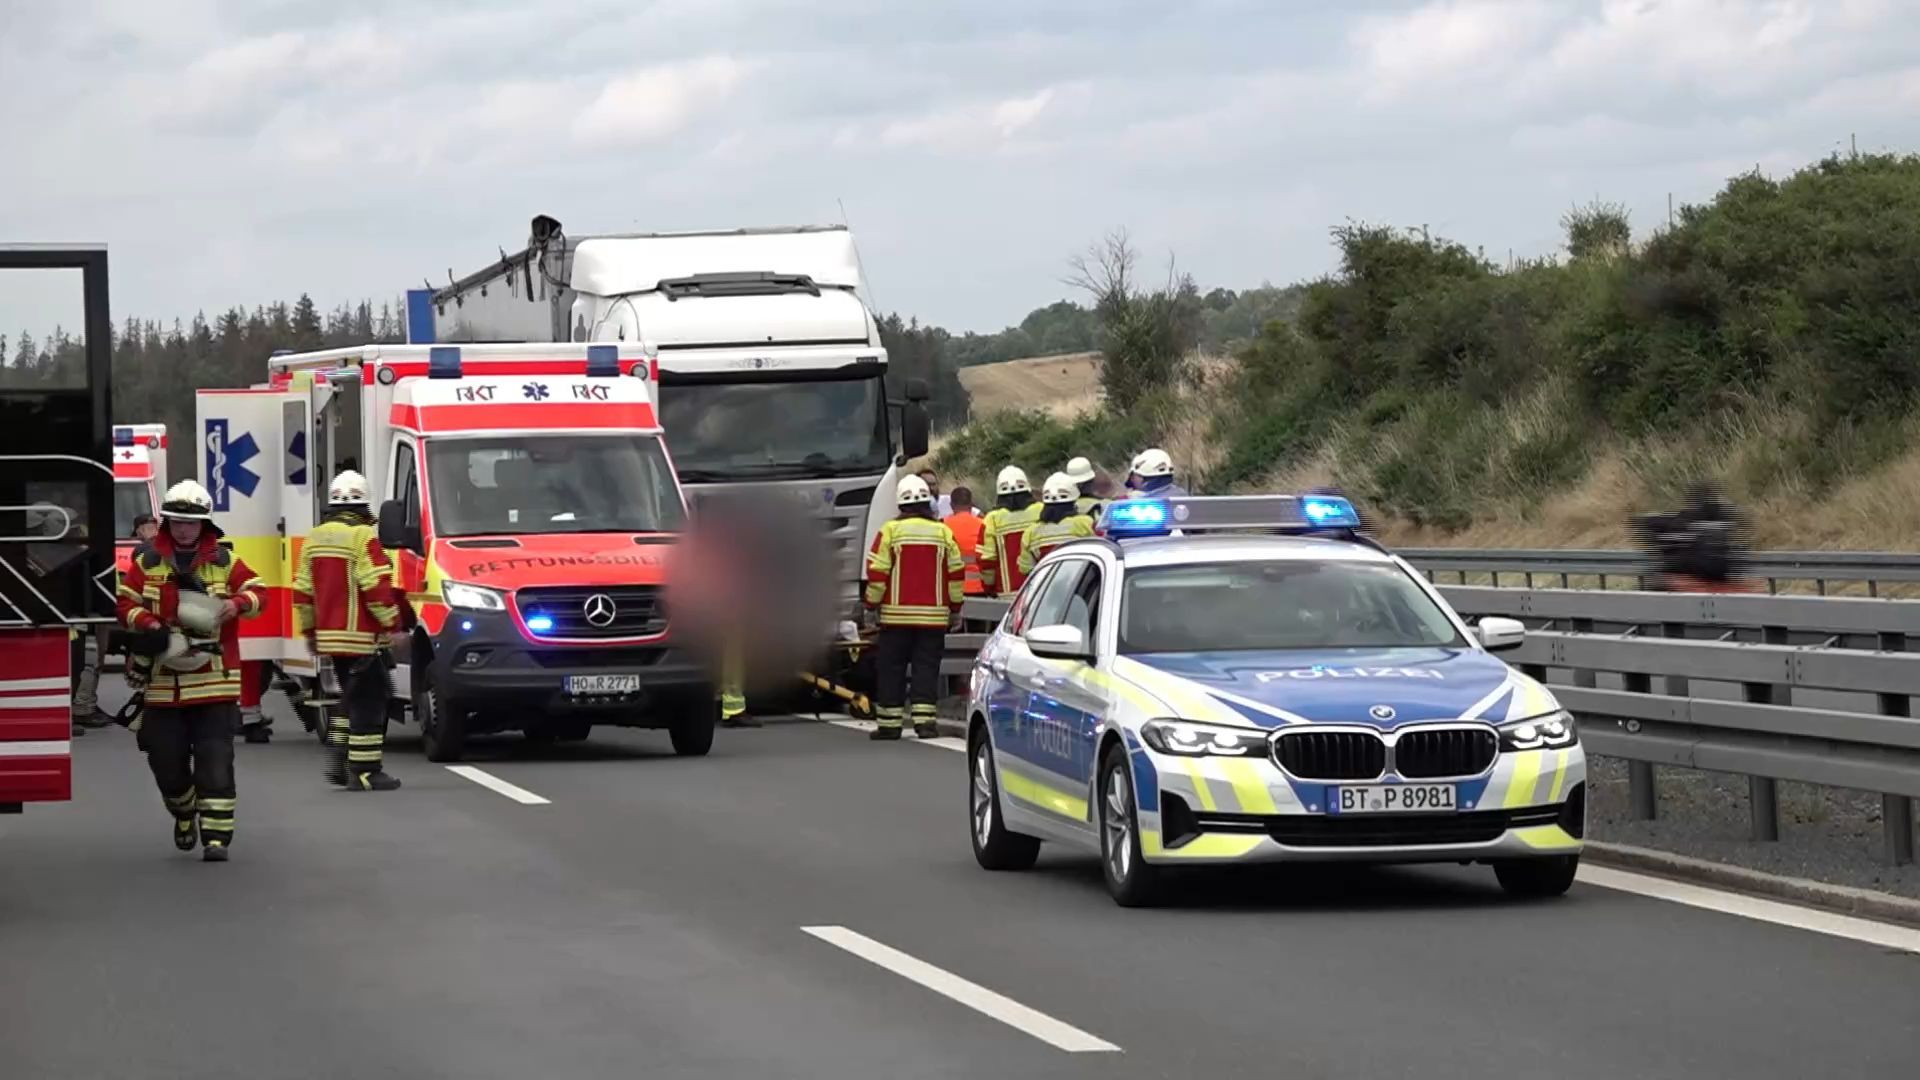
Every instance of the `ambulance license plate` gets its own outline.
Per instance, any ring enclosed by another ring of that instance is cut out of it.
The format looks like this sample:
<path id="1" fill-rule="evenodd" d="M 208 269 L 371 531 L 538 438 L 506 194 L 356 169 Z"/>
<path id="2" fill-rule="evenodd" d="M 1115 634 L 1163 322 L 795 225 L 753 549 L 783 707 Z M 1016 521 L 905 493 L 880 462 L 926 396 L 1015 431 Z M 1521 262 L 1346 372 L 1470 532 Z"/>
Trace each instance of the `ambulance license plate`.
<path id="1" fill-rule="evenodd" d="M 565 678 L 566 693 L 573 696 L 605 696 L 638 693 L 641 689 L 641 677 L 636 674 L 617 674 L 613 675 L 572 675 Z"/>
<path id="2" fill-rule="evenodd" d="M 1329 811 L 1336 814 L 1450 812 L 1457 809 L 1455 802 L 1456 787 L 1449 784 L 1396 784 L 1338 787 L 1336 795 L 1329 798 Z"/>

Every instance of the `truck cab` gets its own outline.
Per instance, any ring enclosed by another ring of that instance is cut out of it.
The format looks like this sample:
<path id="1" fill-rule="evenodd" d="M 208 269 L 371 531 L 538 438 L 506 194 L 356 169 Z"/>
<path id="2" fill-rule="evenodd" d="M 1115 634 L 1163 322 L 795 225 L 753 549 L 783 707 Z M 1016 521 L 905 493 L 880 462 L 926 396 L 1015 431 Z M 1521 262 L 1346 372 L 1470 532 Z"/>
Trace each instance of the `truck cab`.
<path id="1" fill-rule="evenodd" d="M 272 430 L 287 465 L 272 485 L 257 471 L 249 494 L 227 484 L 212 488 L 218 521 L 231 514 L 236 545 L 272 559 L 284 616 L 266 620 L 278 638 L 261 656 L 317 680 L 320 673 L 290 617 L 290 590 L 302 537 L 325 512 L 325 491 L 334 472 L 351 466 L 366 475 L 411 625 L 395 676 L 396 694 L 421 728 L 430 760 L 459 761 L 471 735 L 519 730 L 534 738 L 584 739 L 595 725 L 665 728 L 682 755 L 707 752 L 717 714 L 711 677 L 697 656 L 671 644 L 664 594 L 671 553 L 688 516 L 654 407 L 652 361 L 636 346 L 570 345 L 380 346 L 273 357 L 268 386 L 250 391 L 202 392 L 201 411 L 209 448 L 232 462 L 243 399 L 251 459 L 262 449 L 253 427 Z M 257 504 L 249 517 L 237 507 L 240 498 Z"/>

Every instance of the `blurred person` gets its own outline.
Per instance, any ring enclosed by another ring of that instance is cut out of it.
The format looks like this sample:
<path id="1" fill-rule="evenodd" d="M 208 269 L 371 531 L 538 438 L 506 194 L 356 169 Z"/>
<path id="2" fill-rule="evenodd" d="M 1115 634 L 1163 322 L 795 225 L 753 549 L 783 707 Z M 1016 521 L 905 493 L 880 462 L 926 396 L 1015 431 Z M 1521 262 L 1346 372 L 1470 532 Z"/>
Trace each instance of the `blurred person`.
<path id="1" fill-rule="evenodd" d="M 140 514 L 134 520 L 131 533 L 131 538 L 142 543 L 149 543 L 157 536 L 159 529 L 159 520 L 152 514 Z"/>
<path id="2" fill-rule="evenodd" d="M 1019 568 L 1019 558 L 1027 530 L 1038 520 L 1039 508 L 1035 502 L 1027 475 L 1017 466 L 1009 465 L 1002 469 L 996 479 L 997 506 L 986 515 L 979 559 L 984 594 L 988 596 L 1012 595 L 1018 592 L 1027 577 Z"/>
<path id="3" fill-rule="evenodd" d="M 1707 592 L 1751 592 L 1758 586 L 1746 578 L 1744 555 L 1749 546 L 1749 528 L 1742 515 L 1710 482 L 1696 481 L 1688 486 L 1682 507 L 1676 512 L 1636 515 L 1629 523 L 1638 543 L 1649 555 L 1654 567 L 1654 583 L 1658 591 Z"/>
<path id="4" fill-rule="evenodd" d="M 982 595 L 983 585 L 980 577 L 979 546 L 985 531 L 985 519 L 974 507 L 970 488 L 958 485 L 951 493 L 951 512 L 942 517 L 942 521 L 953 533 L 961 551 L 965 569 L 964 594 L 971 596 Z"/>
<path id="5" fill-rule="evenodd" d="M 898 514 L 877 533 L 866 559 L 865 605 L 876 612 L 879 631 L 876 652 L 875 740 L 901 739 L 908 700 L 915 733 L 923 740 L 938 737 L 937 706 L 939 671 L 948 630 L 957 626 L 963 601 L 964 564 L 954 533 L 934 517 L 932 493 L 922 478 L 913 475 L 900 481 L 896 494 Z"/>
<path id="6" fill-rule="evenodd" d="M 1024 576 L 1030 576 L 1035 565 L 1049 550 L 1076 539 L 1095 536 L 1093 518 L 1077 509 L 1078 487 L 1065 472 L 1050 475 L 1042 486 L 1041 508 L 1038 520 L 1027 532 L 1024 545 L 1019 556 L 1020 570 Z"/>

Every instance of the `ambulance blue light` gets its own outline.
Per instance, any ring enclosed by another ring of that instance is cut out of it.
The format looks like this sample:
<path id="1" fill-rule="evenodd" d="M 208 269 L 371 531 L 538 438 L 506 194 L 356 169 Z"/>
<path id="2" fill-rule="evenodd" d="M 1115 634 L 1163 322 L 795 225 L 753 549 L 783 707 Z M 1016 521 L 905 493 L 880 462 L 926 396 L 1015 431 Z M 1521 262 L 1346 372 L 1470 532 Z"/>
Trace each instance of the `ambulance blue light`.
<path id="1" fill-rule="evenodd" d="M 429 349 L 428 368 L 428 376 L 433 379 L 450 378 L 460 378 L 462 374 L 460 348 L 448 346 L 436 346 Z"/>
<path id="2" fill-rule="evenodd" d="M 471 620 L 462 620 L 460 627 L 463 632 L 471 632 L 473 628 L 473 624 Z"/>
<path id="3" fill-rule="evenodd" d="M 527 618 L 526 622 L 528 629 L 536 633 L 546 633 L 553 629 L 554 623 L 551 617 L 543 615 L 535 615 Z"/>
<path id="4" fill-rule="evenodd" d="M 619 376 L 618 345 L 589 345 L 587 349 L 587 359 L 586 374 L 590 377 L 615 377 Z"/>
<path id="5" fill-rule="evenodd" d="M 113 431 L 112 442 L 114 446 L 133 446 L 135 441 L 132 429 L 128 427 L 115 427 Z"/>
<path id="6" fill-rule="evenodd" d="M 1312 526 L 1327 528 L 1359 528 L 1360 522 L 1357 513 L 1351 503 L 1346 499 L 1334 496 L 1307 496 L 1300 501 L 1303 515 Z"/>
<path id="7" fill-rule="evenodd" d="M 1168 504 L 1161 500 L 1127 500 L 1113 503 L 1107 511 L 1105 522 L 1107 535 L 1112 538 L 1166 535 L 1169 531 L 1167 523 L 1169 514 Z"/>

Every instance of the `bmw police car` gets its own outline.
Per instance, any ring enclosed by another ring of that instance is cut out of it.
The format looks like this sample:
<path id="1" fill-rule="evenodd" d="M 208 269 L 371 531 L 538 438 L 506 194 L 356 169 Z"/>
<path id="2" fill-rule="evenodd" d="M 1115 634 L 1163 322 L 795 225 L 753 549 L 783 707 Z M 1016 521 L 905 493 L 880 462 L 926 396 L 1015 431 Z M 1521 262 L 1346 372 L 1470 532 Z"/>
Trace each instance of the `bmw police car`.
<path id="1" fill-rule="evenodd" d="M 1522 644 L 1523 625 L 1491 617 L 1470 628 L 1415 570 L 1362 534 L 1352 504 L 1336 496 L 1129 499 L 1108 505 L 1098 538 L 1064 544 L 1043 559 L 975 658 L 969 704 L 972 845 L 979 864 L 990 870 L 1029 868 L 1043 840 L 1099 851 L 1109 891 L 1122 906 L 1151 902 L 1168 867 L 1296 860 L 1488 863 L 1509 893 L 1537 896 L 1563 894 L 1574 879 L 1583 837 L 1585 761 L 1574 722 L 1545 687 L 1492 655 Z"/>

